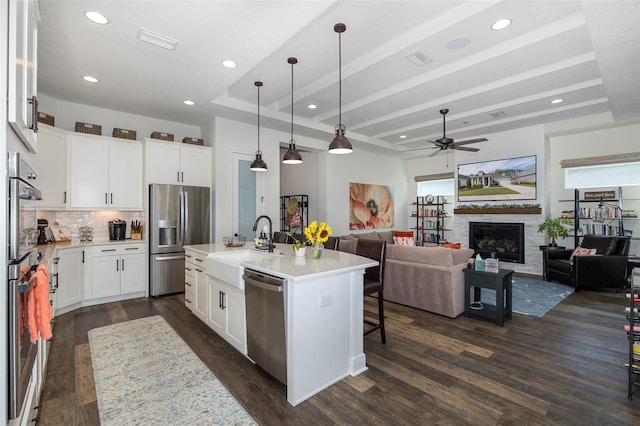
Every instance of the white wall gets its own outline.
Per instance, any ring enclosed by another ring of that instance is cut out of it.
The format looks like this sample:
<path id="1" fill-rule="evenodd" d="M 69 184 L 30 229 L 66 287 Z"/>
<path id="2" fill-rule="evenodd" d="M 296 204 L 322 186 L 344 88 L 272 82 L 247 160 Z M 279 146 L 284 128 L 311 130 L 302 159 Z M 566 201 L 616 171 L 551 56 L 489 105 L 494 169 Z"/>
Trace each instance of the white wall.
<path id="1" fill-rule="evenodd" d="M 112 136 L 113 128 L 121 128 L 137 131 L 137 140 L 141 140 L 145 137 L 150 137 L 151 133 L 155 131 L 174 134 L 174 141 L 181 141 L 185 137 L 202 138 L 202 130 L 200 126 L 189 125 L 170 121 L 85 105 L 58 100 L 42 94 L 38 94 L 39 110 L 55 117 L 55 127 L 71 131 L 75 130 L 75 121 L 102 125 L 102 136 Z M 205 145 L 212 146 L 212 140 L 208 137 L 205 141 Z"/>
<path id="2" fill-rule="evenodd" d="M 364 151 L 354 150 L 352 154 L 342 155 L 335 155 L 324 152 L 320 153 L 320 197 L 321 207 L 319 213 L 319 220 L 325 220 L 333 229 L 335 235 L 342 235 L 359 232 L 349 230 L 349 182 L 383 185 L 392 187 L 394 192 L 395 224 L 393 230 L 408 230 L 409 208 L 408 183 L 409 179 L 404 160 Z"/>
<path id="3" fill-rule="evenodd" d="M 553 217 L 560 216 L 563 210 L 573 210 L 574 189 L 564 188 L 564 171 L 560 166 L 560 160 L 631 153 L 640 151 L 640 124 L 639 124 L 553 137 L 550 138 L 549 148 L 551 161 L 548 172 L 549 182 L 550 203 L 551 207 L 550 212 Z M 634 209 L 640 214 L 640 187 L 623 187 L 623 208 Z M 638 220 L 625 220 L 625 229 L 634 229 L 630 252 L 640 253 L 640 224 Z M 574 244 L 573 238 L 559 241 L 559 244 L 573 248 Z M 592 188 L 593 190 L 616 189 L 610 187 Z"/>

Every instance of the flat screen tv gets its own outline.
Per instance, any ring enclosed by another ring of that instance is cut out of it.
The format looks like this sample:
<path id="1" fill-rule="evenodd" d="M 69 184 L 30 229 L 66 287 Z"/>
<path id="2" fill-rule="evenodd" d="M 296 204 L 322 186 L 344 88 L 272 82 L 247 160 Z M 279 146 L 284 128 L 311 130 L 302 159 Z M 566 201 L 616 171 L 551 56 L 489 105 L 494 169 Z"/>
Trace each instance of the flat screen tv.
<path id="1" fill-rule="evenodd" d="M 457 169 L 458 202 L 533 200 L 537 198 L 536 191 L 536 155 L 526 156 L 464 164 L 459 164 Z"/>

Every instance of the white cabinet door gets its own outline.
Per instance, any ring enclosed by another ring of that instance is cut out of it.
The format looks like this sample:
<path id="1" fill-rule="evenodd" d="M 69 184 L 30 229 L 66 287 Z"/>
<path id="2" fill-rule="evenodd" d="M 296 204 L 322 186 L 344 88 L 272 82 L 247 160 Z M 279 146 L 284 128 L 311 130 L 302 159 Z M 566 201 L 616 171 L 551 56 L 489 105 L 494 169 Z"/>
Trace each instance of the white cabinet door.
<path id="1" fill-rule="evenodd" d="M 239 351 L 243 354 L 247 355 L 246 340 L 246 325 L 245 302 L 245 297 L 243 293 L 231 287 L 227 287 L 225 303 L 226 311 L 226 327 L 225 332 L 227 341 Z"/>
<path id="2" fill-rule="evenodd" d="M 91 275 L 91 299 L 120 295 L 120 278 L 121 260 L 119 255 L 110 255 L 106 256 L 93 256 L 91 263 L 92 272 Z"/>
<path id="3" fill-rule="evenodd" d="M 171 184 L 180 184 L 180 145 L 173 142 L 160 142 L 147 139 L 146 143 L 147 163 L 146 161 L 148 183 Z"/>
<path id="4" fill-rule="evenodd" d="M 180 173 L 181 183 L 185 185 L 210 187 L 212 179 L 211 154 L 211 148 L 184 144 L 180 146 Z"/>
<path id="5" fill-rule="evenodd" d="M 208 294 L 207 276 L 205 268 L 203 264 L 196 264 L 195 267 L 196 274 L 195 287 L 195 297 L 194 312 L 201 320 L 206 321 L 208 314 L 209 299 Z M 202 258 L 202 255 L 196 255 L 196 258 Z"/>
<path id="6" fill-rule="evenodd" d="M 97 136 L 72 134 L 70 138 L 69 148 L 70 152 L 69 176 L 70 208 L 81 208 L 135 210 L 142 210 L 143 198 L 143 162 L 142 143 L 138 141 L 123 141 L 112 138 Z"/>
<path id="7" fill-rule="evenodd" d="M 84 295 L 84 260 L 85 258 L 84 249 L 77 248 L 71 249 L 58 250 L 58 264 L 57 268 L 58 276 L 58 285 L 56 297 L 56 310 L 62 309 L 71 305 L 82 302 Z"/>
<path id="8" fill-rule="evenodd" d="M 109 208 L 142 210 L 143 198 L 143 173 L 142 169 L 143 161 L 143 150 L 142 143 L 137 141 L 129 141 L 109 140 Z"/>
<path id="9" fill-rule="evenodd" d="M 38 184 L 39 188 L 42 192 L 43 199 L 38 202 L 38 209 L 53 210 L 57 210 L 66 209 L 67 203 L 67 148 L 68 134 L 67 132 L 45 124 L 41 124 L 38 133 L 39 142 L 38 155 L 33 156 L 32 160 L 34 169 L 38 171 Z"/>
<path id="10" fill-rule="evenodd" d="M 146 287 L 146 254 L 142 253 L 133 254 L 123 255 L 121 258 L 121 273 L 120 294 L 124 294 L 145 291 Z"/>
<path id="11" fill-rule="evenodd" d="M 36 137 L 37 127 L 37 45 L 38 23 L 40 19 L 38 5 L 35 0 L 10 0 L 9 5 L 9 33 L 8 99 L 8 121 L 15 131 L 31 152 L 37 153 L 37 141 Z"/>
<path id="12" fill-rule="evenodd" d="M 226 320 L 226 313 L 224 309 L 225 285 L 208 276 L 207 277 L 207 283 L 209 298 L 209 305 L 207 321 L 207 325 L 223 337 L 225 336 Z"/>
<path id="13" fill-rule="evenodd" d="M 97 208 L 106 209 L 109 205 L 109 140 L 98 137 L 72 135 L 69 146 L 70 152 L 70 162 L 69 166 L 70 178 L 70 208 Z"/>
<path id="14" fill-rule="evenodd" d="M 212 151 L 210 147 L 197 146 L 193 145 L 158 141 L 146 138 L 146 161 L 148 183 L 171 184 L 182 184 L 186 185 L 210 187 L 212 178 Z"/>

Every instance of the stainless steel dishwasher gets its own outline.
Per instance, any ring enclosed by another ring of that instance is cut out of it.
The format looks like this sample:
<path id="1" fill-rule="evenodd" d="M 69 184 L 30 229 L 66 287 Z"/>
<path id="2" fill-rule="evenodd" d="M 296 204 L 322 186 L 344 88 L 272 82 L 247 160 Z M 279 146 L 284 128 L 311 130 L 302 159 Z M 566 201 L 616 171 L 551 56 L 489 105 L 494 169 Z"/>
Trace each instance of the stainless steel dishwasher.
<path id="1" fill-rule="evenodd" d="M 247 330 L 247 345 L 249 358 L 271 375 L 286 385 L 287 379 L 284 297 L 284 289 L 285 279 L 248 269 L 244 270 Z"/>

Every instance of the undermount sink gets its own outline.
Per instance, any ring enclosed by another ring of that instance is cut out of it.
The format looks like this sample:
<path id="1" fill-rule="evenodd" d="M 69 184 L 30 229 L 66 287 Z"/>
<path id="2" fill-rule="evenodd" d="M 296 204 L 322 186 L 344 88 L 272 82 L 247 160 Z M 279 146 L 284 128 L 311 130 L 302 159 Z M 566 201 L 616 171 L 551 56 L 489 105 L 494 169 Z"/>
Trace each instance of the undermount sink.
<path id="1" fill-rule="evenodd" d="M 231 252 L 210 254 L 206 260 L 206 267 L 207 275 L 244 291 L 244 281 L 242 277 L 244 270 L 242 264 L 246 262 L 260 260 L 267 260 L 273 257 L 273 254 L 263 253 L 252 250 L 235 250 Z"/>

